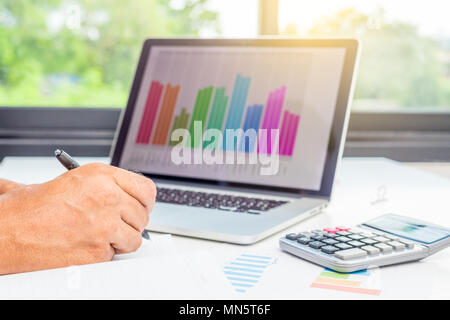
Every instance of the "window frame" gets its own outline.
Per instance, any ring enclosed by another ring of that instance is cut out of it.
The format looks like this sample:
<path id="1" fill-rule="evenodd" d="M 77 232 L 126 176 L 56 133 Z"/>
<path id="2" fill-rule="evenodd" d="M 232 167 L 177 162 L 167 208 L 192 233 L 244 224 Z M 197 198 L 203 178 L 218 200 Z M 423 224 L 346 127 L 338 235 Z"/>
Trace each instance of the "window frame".
<path id="1" fill-rule="evenodd" d="M 50 156 L 56 148 L 63 148 L 76 156 L 108 156 L 122 108 L 88 108 L 18 107 L 0 106 L 0 160 L 6 156 Z M 385 157 L 400 161 L 443 161 L 450 162 L 450 111 L 416 111 L 372 112 L 351 111 L 349 127 L 345 147 L 344 156 L 370 156 Z M 278 35 L 278 14 L 278 0 L 259 0 L 259 32 L 261 36 Z"/>

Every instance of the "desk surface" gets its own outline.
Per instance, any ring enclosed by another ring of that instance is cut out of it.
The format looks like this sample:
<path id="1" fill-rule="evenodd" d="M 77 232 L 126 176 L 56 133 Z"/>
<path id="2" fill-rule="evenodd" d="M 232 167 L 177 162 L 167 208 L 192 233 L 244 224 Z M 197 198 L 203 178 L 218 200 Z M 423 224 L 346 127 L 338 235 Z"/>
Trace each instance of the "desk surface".
<path id="1" fill-rule="evenodd" d="M 377 158 L 347 158 L 342 161 L 338 173 L 331 205 L 322 213 L 251 246 L 226 245 L 218 242 L 173 236 L 170 244 L 188 257 L 180 262 L 170 255 L 165 255 L 156 259 L 133 260 L 88 266 L 62 269 L 0 277 L 0 298 L 148 298 L 153 299 L 176 298 L 239 298 L 296 299 L 336 298 L 341 299 L 354 298 L 358 299 L 375 298 L 450 298 L 450 249 L 444 250 L 422 261 L 380 268 L 378 278 L 382 294 L 375 296 L 313 288 L 309 287 L 323 268 L 283 253 L 278 248 L 278 239 L 286 233 L 338 225 L 354 225 L 385 213 L 398 213 L 450 227 L 450 203 L 448 199 L 450 188 L 450 179 L 438 176 L 385 159 Z M 244 251 L 266 253 L 277 257 L 278 264 L 272 267 L 265 280 L 244 294 L 238 295 L 223 283 L 218 281 L 220 274 L 212 262 L 208 264 L 204 260 L 236 255 Z M 6 158 L 0 166 L 0 177 L 26 183 L 38 183 L 51 179 L 64 171 L 53 158 Z M 108 162 L 106 158 L 80 158 L 80 164 L 95 161 Z M 85 280 L 81 286 L 74 287 L 69 285 L 74 276 Z M 179 263 L 192 263 L 189 274 L 180 268 Z M 197 264 L 193 263 L 188 256 L 197 257 Z M 191 278 L 199 280 L 194 283 Z"/>

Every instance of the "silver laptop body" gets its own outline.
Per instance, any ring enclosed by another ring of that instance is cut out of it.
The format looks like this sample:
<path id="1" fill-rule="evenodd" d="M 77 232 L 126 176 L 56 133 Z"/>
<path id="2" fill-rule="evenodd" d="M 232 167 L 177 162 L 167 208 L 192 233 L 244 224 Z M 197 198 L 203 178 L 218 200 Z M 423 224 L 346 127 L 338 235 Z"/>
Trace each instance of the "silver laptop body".
<path id="1" fill-rule="evenodd" d="M 147 230 L 239 244 L 251 244 L 320 212 L 329 203 L 336 170 L 343 151 L 359 53 L 358 41 L 350 39 L 315 40 L 281 39 L 226 40 L 200 39 L 148 39 L 144 45 L 127 106 L 122 115 L 112 150 L 112 165 L 141 172 L 154 180 L 162 194 L 150 216 Z M 218 129 L 223 131 L 231 125 L 236 114 L 242 113 L 241 127 L 247 128 L 258 118 L 260 128 L 270 129 L 270 119 L 277 118 L 276 129 L 280 128 L 279 148 L 280 162 L 279 176 L 259 177 L 248 175 L 251 164 L 241 165 L 230 174 L 211 169 L 206 163 L 181 171 L 179 165 L 158 159 L 174 151 L 170 143 L 171 135 L 190 116 L 185 129 L 192 128 L 194 118 L 202 118 L 216 124 L 220 101 L 230 104 Z M 205 207 L 194 201 L 186 204 L 186 194 L 216 199 L 209 203 L 225 203 L 229 199 L 244 199 L 240 203 L 283 203 L 270 209 L 263 204 L 264 210 L 236 210 L 236 205 Z M 264 73 L 272 79 L 273 91 L 264 91 L 261 78 Z M 246 100 L 241 103 L 246 109 L 241 111 L 236 101 L 242 101 L 244 91 Z M 232 74 L 237 64 L 243 71 L 236 76 Z M 214 86 L 206 86 L 215 71 Z M 281 79 L 289 79 L 286 86 L 277 85 Z M 286 108 L 290 105 L 302 105 L 287 111 L 278 107 Z M 278 71 L 262 70 L 269 64 Z M 196 98 L 190 95 L 194 87 L 198 92 Z M 247 70 L 253 62 L 257 67 Z M 235 89 L 239 81 L 242 89 Z M 268 101 L 260 98 L 269 95 Z M 188 111 L 189 104 L 195 107 Z M 216 71 L 212 65 L 222 69 Z M 197 74 L 191 70 L 200 70 Z M 298 128 L 294 134 L 292 128 Z M 249 84 L 245 87 L 246 78 Z"/>

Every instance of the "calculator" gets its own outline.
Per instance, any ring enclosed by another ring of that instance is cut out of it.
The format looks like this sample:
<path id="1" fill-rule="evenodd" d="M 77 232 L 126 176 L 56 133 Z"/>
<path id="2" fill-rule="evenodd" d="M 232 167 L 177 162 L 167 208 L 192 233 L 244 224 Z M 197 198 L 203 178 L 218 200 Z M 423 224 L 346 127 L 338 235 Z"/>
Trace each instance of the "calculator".
<path id="1" fill-rule="evenodd" d="M 288 234 L 280 239 L 279 243 L 282 250 L 301 258 L 339 272 L 351 272 L 394 264 L 420 260 L 445 248 L 450 245 L 450 229 L 429 223 L 394 214 L 387 214 L 353 227 L 327 227 L 322 229 Z"/>

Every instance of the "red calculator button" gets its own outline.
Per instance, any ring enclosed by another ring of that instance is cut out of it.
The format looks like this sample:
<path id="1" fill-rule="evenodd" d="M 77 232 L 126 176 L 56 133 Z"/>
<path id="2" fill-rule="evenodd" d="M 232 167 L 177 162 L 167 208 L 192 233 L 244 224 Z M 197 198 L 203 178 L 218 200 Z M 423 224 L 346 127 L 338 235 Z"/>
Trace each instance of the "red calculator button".
<path id="1" fill-rule="evenodd" d="M 336 232 L 341 231 L 336 229 L 337 228 L 325 228 L 327 229 L 322 229 L 325 231 L 329 233 L 331 233 L 335 234 Z"/>
<path id="2" fill-rule="evenodd" d="M 336 227 L 337 231 L 349 231 L 350 229 L 351 228 L 340 227 Z"/>

